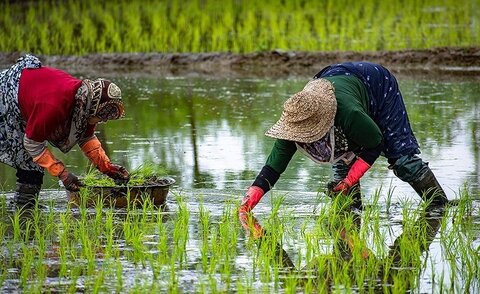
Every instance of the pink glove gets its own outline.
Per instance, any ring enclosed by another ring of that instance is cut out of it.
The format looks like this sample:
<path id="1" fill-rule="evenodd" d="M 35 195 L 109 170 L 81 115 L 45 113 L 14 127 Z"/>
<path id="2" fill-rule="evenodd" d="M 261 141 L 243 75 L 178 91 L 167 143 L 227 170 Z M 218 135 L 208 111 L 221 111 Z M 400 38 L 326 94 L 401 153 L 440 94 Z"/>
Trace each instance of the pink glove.
<path id="1" fill-rule="evenodd" d="M 72 173 L 68 172 L 65 168 L 58 176 L 58 177 L 62 182 L 65 188 L 69 191 L 75 192 L 79 191 L 81 187 L 85 186 L 83 182 L 79 180 L 77 176 Z"/>
<path id="2" fill-rule="evenodd" d="M 341 181 L 331 190 L 336 193 L 340 193 L 344 195 L 347 195 L 352 185 L 349 184 L 346 179 L 345 179 Z"/>
<path id="3" fill-rule="evenodd" d="M 249 212 L 254 208 L 264 195 L 264 191 L 259 187 L 255 186 L 250 186 L 246 193 L 246 194 L 243 199 L 242 203 L 239 210 L 239 213 L 244 213 Z"/>
<path id="4" fill-rule="evenodd" d="M 344 179 L 337 184 L 332 190 L 333 192 L 337 192 L 337 193 L 341 192 L 342 194 L 346 195 L 352 186 L 356 184 L 365 173 L 371 166 L 362 159 L 358 158 L 354 163 L 350 169 L 345 179 Z"/>

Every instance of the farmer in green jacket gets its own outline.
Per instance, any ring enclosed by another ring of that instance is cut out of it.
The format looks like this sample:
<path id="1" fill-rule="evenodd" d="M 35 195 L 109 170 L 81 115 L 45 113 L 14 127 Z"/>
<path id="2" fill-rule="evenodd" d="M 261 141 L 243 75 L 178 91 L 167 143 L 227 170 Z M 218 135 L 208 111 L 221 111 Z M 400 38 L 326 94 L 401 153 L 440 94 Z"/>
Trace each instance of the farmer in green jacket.
<path id="1" fill-rule="evenodd" d="M 254 208 L 266 192 L 272 188 L 286 168 L 297 149 L 317 163 L 333 163 L 334 183 L 329 185 L 329 195 L 350 195 L 360 202 L 359 181 L 380 155 L 385 156 L 395 175 L 403 181 L 408 182 L 423 199 L 435 205 L 442 205 L 449 201 L 428 165 L 418 156 L 420 152 L 418 143 L 411 129 L 406 110 L 396 79 L 387 69 L 380 65 L 367 62 L 349 62 L 329 66 L 320 71 L 301 91 L 295 94 L 286 101 L 280 118 L 265 134 L 276 139 L 265 165 L 249 188 L 243 200 L 240 211 L 247 212 Z"/>

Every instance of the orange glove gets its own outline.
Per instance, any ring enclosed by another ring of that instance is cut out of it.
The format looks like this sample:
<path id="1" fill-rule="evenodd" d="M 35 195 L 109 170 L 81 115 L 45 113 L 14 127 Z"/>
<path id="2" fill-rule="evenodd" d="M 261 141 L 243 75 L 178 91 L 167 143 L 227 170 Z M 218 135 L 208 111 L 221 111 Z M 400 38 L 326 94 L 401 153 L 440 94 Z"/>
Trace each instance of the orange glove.
<path id="1" fill-rule="evenodd" d="M 358 158 L 354 163 L 350 169 L 345 179 L 344 179 L 337 184 L 332 190 L 334 192 L 340 192 L 343 194 L 348 194 L 348 192 L 352 186 L 356 184 L 365 173 L 371 166 L 367 163 L 361 158 Z"/>
<path id="2" fill-rule="evenodd" d="M 79 191 L 80 187 L 85 185 L 73 174 L 67 171 L 63 163 L 59 160 L 55 158 L 55 157 L 47 147 L 41 154 L 33 159 L 33 161 L 42 167 L 46 169 L 51 175 L 59 178 L 62 182 L 67 190 L 72 191 Z"/>
<path id="3" fill-rule="evenodd" d="M 44 148 L 46 149 L 39 155 L 33 158 L 33 161 L 42 167 L 46 169 L 53 176 L 58 177 L 65 169 L 65 167 L 63 163 L 54 156 L 48 148 Z"/>
<path id="4" fill-rule="evenodd" d="M 85 155 L 100 172 L 104 173 L 108 171 L 111 164 L 110 160 L 102 147 L 100 142 L 97 137 L 93 137 L 93 138 L 84 143 L 81 147 L 82 150 Z"/>
<path id="5" fill-rule="evenodd" d="M 242 203 L 239 210 L 240 213 L 245 213 L 250 211 L 256 206 L 263 196 L 264 195 L 264 191 L 259 187 L 255 186 L 250 186 L 246 194 L 243 199 Z"/>
<path id="6" fill-rule="evenodd" d="M 128 182 L 129 178 L 129 174 L 127 170 L 123 167 L 118 165 L 112 164 L 109 159 L 101 145 L 101 144 L 97 137 L 93 137 L 93 138 L 84 143 L 81 147 L 82 150 L 86 156 L 99 171 L 105 174 L 113 179 L 117 180 L 121 182 Z"/>

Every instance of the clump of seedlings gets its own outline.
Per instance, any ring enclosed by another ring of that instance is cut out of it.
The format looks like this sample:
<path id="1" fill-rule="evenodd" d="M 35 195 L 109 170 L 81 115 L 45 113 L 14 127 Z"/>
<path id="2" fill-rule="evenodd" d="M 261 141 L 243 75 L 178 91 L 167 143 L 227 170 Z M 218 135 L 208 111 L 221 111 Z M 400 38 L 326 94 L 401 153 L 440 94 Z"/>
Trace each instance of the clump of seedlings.
<path id="1" fill-rule="evenodd" d="M 407 202 L 388 212 L 382 204 L 367 205 L 361 213 L 349 210 L 348 199 L 337 198 L 311 213 L 301 215 L 289 208 L 282 195 L 272 195 L 271 212 L 247 215 L 241 224 L 237 215 L 237 194 L 224 200 L 205 198 L 200 195 L 179 195 L 173 199 L 169 212 L 154 209 L 151 202 L 144 202 L 135 210 L 117 210 L 97 205 L 93 210 L 81 205 L 78 210 L 36 210 L 26 213 L 8 211 L 0 196 L 0 292 L 25 292 L 29 293 L 60 292 L 64 293 L 89 292 L 143 293 L 147 288 L 149 292 L 182 293 L 186 292 L 297 293 L 358 292 L 407 293 L 427 292 L 440 293 L 475 292 L 478 288 L 478 208 L 476 200 L 479 194 L 461 191 L 458 205 L 438 210 Z M 401 222 L 390 222 L 389 213 L 396 212 Z"/>
<path id="2" fill-rule="evenodd" d="M 157 185 L 162 183 L 164 177 L 168 172 L 166 168 L 160 165 L 148 162 L 143 164 L 136 168 L 130 171 L 130 178 L 127 184 L 129 186 L 145 186 L 157 184 Z M 93 186 L 112 187 L 117 185 L 114 180 L 102 174 L 96 169 L 92 169 L 87 172 L 83 180 L 86 186 Z"/>

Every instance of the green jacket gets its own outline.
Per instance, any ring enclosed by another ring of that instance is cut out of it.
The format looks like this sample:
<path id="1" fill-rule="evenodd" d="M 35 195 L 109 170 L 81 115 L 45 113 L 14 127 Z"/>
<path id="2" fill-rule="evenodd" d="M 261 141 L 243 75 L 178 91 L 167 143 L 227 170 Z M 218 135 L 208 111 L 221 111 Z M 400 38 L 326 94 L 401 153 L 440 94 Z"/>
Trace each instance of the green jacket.
<path id="1" fill-rule="evenodd" d="M 337 111 L 335 116 L 334 125 L 342 129 L 348 141 L 349 150 L 354 152 L 362 158 L 365 153 L 370 160 L 372 164 L 380 154 L 379 146 L 382 144 L 382 135 L 379 128 L 369 115 L 369 98 L 366 87 L 357 77 L 353 76 L 342 75 L 340 76 L 326 77 L 326 79 L 332 82 L 335 90 L 335 95 L 337 102 Z M 277 139 L 274 144 L 271 152 L 266 162 L 266 166 L 270 167 L 279 174 L 283 173 L 297 149 L 294 141 Z"/>

